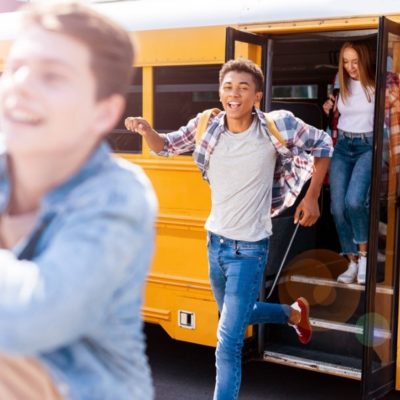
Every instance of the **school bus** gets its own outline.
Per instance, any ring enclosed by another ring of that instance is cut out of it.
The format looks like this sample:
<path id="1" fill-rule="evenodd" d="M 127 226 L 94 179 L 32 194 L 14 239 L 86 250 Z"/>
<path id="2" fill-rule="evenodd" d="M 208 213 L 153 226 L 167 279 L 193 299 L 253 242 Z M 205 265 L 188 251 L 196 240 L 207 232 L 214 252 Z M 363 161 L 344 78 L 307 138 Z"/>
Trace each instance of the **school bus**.
<path id="1" fill-rule="evenodd" d="M 370 217 L 367 285 L 337 283 L 336 276 L 346 268 L 346 261 L 341 255 L 330 209 L 329 179 L 325 184 L 320 199 L 322 214 L 319 222 L 312 228 L 300 228 L 291 247 L 276 289 L 269 292 L 293 231 L 293 207 L 274 219 L 270 255 L 265 274 L 265 284 L 260 290 L 260 299 L 290 303 L 299 295 L 307 297 L 311 304 L 311 319 L 315 331 L 310 345 L 298 346 L 291 328 L 283 326 L 253 326 L 247 333 L 244 357 L 261 360 L 359 380 L 362 399 L 378 399 L 394 389 L 400 390 L 399 299 L 399 151 L 399 139 L 390 122 L 399 117 L 399 88 L 388 86 L 387 76 L 400 74 L 400 5 L 396 0 L 380 2 L 365 0 L 361 3 L 340 0 L 319 2 L 285 0 L 278 2 L 250 0 L 189 2 L 185 1 L 147 1 L 102 3 L 93 6 L 116 20 L 132 33 L 139 49 L 135 67 L 136 72 L 129 88 L 127 109 L 119 125 L 109 136 L 110 143 L 117 154 L 142 166 L 150 178 L 158 195 L 160 210 L 157 222 L 156 250 L 146 289 L 143 316 L 146 322 L 160 325 L 174 339 L 215 347 L 218 311 L 209 285 L 204 224 L 210 208 L 210 189 L 202 179 L 189 154 L 178 157 L 161 158 L 153 154 L 139 136 L 126 131 L 122 122 L 127 115 L 143 115 L 160 133 L 175 130 L 204 109 L 218 107 L 218 71 L 226 60 L 242 56 L 256 61 L 263 69 L 266 79 L 262 108 L 267 111 L 280 108 L 288 109 L 308 123 L 320 128 L 327 127 L 321 106 L 330 92 L 337 69 L 339 49 L 345 40 L 367 41 L 373 50 L 376 62 L 376 96 L 374 121 L 373 170 L 369 204 Z M 0 14 L 0 72 L 4 67 L 4 61 L 15 32 L 17 13 Z"/>

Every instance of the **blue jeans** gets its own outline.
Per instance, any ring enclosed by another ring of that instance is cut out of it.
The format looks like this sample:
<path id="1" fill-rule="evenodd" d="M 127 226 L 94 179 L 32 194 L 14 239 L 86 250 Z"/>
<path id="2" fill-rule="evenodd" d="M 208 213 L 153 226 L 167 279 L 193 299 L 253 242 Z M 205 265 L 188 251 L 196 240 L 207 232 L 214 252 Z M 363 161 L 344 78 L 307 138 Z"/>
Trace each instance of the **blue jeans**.
<path id="1" fill-rule="evenodd" d="M 231 240 L 209 232 L 208 240 L 209 275 L 212 288 L 220 313 L 217 335 L 218 341 L 216 352 L 216 365 L 217 373 L 214 400 L 235 400 L 238 396 L 241 380 L 241 353 L 246 328 L 249 324 L 262 323 L 277 323 L 282 324 L 287 323 L 290 312 L 290 306 L 256 301 L 259 291 L 267 258 L 268 248 L 268 238 L 255 242 L 251 242 Z"/>
<path id="2" fill-rule="evenodd" d="M 330 166 L 331 208 L 340 242 L 343 254 L 358 254 L 357 244 L 367 243 L 368 239 L 369 211 L 369 193 L 371 180 L 372 164 L 372 136 L 353 138 L 349 138 L 339 134 L 338 141 L 336 145 Z"/>

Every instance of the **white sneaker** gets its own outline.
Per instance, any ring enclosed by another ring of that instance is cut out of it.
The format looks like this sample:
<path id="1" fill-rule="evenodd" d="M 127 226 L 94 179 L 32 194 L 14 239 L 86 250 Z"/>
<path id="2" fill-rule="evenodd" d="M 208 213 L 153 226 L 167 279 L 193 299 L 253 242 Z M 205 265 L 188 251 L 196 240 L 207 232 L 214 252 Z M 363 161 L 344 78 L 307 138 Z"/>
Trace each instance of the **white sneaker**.
<path id="1" fill-rule="evenodd" d="M 349 284 L 355 282 L 357 277 L 358 277 L 358 263 L 354 261 L 350 261 L 350 262 L 346 271 L 339 275 L 337 279 L 338 282 L 345 283 Z"/>
<path id="2" fill-rule="evenodd" d="M 357 283 L 361 284 L 365 284 L 366 280 L 366 275 L 367 257 L 365 256 L 360 256 L 358 262 L 358 266 Z"/>

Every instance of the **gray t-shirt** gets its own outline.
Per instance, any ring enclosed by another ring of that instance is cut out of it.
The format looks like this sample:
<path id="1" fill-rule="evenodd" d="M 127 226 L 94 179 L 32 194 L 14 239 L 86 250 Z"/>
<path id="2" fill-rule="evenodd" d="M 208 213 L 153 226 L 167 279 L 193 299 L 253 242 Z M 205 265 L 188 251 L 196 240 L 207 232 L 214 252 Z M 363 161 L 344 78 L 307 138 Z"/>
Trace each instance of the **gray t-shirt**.
<path id="1" fill-rule="evenodd" d="M 212 207 L 205 226 L 207 230 L 219 235 L 235 240 L 256 241 L 270 236 L 272 232 L 270 212 L 271 206 L 271 194 L 275 164 L 277 155 L 274 147 L 262 127 L 258 118 L 254 118 L 252 124 L 246 131 L 234 134 L 226 130 L 222 133 L 210 158 L 208 174 L 211 189 Z"/>

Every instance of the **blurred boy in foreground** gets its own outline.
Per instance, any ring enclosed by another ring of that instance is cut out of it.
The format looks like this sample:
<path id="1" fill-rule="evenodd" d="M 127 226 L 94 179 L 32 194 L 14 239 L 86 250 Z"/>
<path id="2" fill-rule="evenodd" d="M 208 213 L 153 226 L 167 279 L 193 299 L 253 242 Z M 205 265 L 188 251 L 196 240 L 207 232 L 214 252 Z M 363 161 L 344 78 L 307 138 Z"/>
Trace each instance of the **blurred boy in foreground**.
<path id="1" fill-rule="evenodd" d="M 150 374 L 145 354 L 140 313 L 143 286 L 153 245 L 153 229 L 156 201 L 149 183 L 139 168 L 112 157 L 104 138 L 121 117 L 125 103 L 124 93 L 131 79 L 133 49 L 127 33 L 107 19 L 77 2 L 31 4 L 23 18 L 23 28 L 13 44 L 0 85 L 0 123 L 4 145 L 0 154 L 0 331 L 0 399 L 91 399 L 136 399 L 145 400 L 153 398 Z"/>

